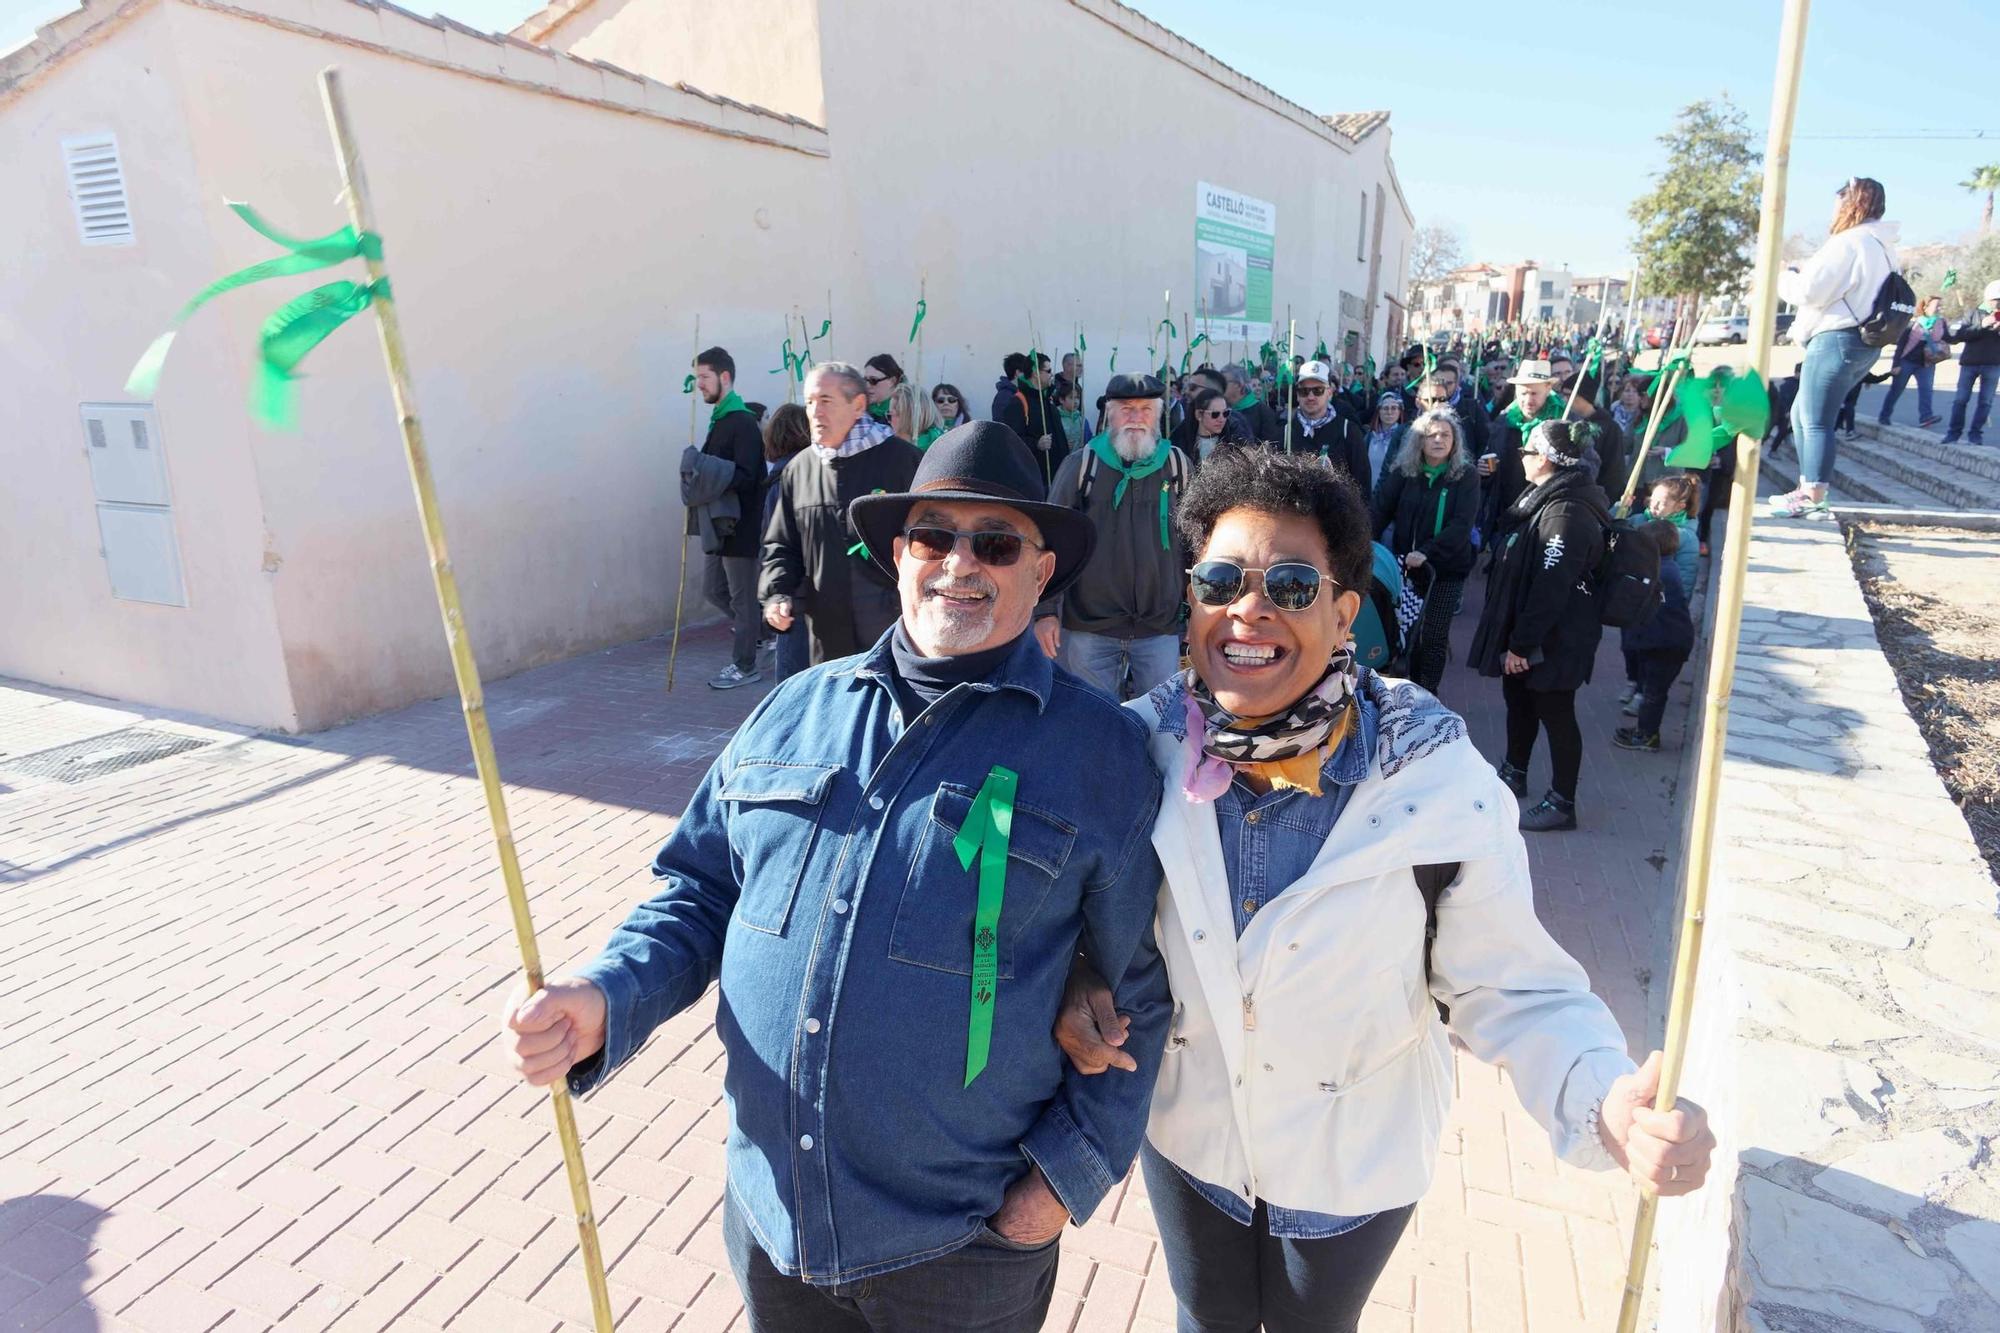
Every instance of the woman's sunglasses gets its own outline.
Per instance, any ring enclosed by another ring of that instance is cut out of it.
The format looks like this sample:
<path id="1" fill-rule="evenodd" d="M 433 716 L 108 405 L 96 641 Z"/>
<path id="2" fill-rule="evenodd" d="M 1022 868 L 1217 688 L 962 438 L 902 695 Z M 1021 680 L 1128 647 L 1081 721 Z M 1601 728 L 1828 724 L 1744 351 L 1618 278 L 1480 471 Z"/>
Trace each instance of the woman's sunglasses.
<path id="1" fill-rule="evenodd" d="M 998 568 L 1014 565 L 1020 558 L 1024 546 L 1033 545 L 1040 549 L 1047 549 L 1015 533 L 1000 531 L 963 532 L 937 527 L 911 527 L 905 531 L 906 551 L 915 558 L 924 561 L 942 561 L 952 554 L 959 539 L 968 540 L 973 558 L 983 565 Z"/>
<path id="2" fill-rule="evenodd" d="M 1312 565 L 1301 562 L 1283 562 L 1264 569 L 1249 568 L 1225 559 L 1198 562 L 1190 571 L 1190 590 L 1195 601 L 1205 606 L 1226 606 L 1241 597 L 1248 574 L 1262 574 L 1265 596 L 1280 610 L 1291 612 L 1303 611 L 1314 605 L 1323 583 L 1333 582 Z"/>

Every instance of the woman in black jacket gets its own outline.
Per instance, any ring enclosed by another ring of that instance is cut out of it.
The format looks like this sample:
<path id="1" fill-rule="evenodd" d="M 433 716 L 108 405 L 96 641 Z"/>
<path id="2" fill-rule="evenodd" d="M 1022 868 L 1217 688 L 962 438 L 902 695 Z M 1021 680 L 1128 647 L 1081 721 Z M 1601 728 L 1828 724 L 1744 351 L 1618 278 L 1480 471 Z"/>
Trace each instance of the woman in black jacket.
<path id="1" fill-rule="evenodd" d="M 1253 438 L 1241 417 L 1230 409 L 1222 391 L 1204 387 L 1195 391 L 1188 401 L 1188 411 L 1184 420 L 1171 432 L 1170 440 L 1197 469 L 1219 447 L 1254 443 Z"/>
<path id="2" fill-rule="evenodd" d="M 1575 691 L 1589 680 L 1602 633 L 1591 580 L 1604 550 L 1610 519 L 1607 497 L 1582 466 L 1581 448 L 1566 421 L 1536 424 L 1524 443 L 1520 459 L 1527 486 L 1502 512 L 1493 536 L 1498 559 L 1471 650 L 1471 661 L 1482 676 L 1501 676 L 1506 710 L 1506 757 L 1498 773 L 1517 795 L 1525 795 L 1528 763 L 1539 731 L 1548 732 L 1553 773 L 1549 792 L 1520 818 L 1524 832 L 1576 829 L 1575 805 L 1583 742 L 1575 713 Z"/>
<path id="3" fill-rule="evenodd" d="M 1480 486 L 1458 415 L 1446 408 L 1423 413 L 1408 429 L 1399 448 L 1386 461 L 1375 501 L 1374 531 L 1377 541 L 1391 527 L 1390 550 L 1400 558 L 1407 579 L 1417 580 L 1425 592 L 1424 610 L 1412 629 L 1411 680 L 1436 695 L 1447 658 L 1450 623 L 1476 555 L 1471 536 L 1480 505 Z"/>

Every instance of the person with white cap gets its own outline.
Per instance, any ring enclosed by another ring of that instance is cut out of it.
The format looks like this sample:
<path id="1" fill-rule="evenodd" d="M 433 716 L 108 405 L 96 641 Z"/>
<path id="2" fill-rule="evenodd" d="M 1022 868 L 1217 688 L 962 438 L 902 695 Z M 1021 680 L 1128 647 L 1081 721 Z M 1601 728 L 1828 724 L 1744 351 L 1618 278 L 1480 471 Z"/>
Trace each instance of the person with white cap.
<path id="1" fill-rule="evenodd" d="M 1548 358 L 1522 359 L 1517 370 L 1507 381 L 1514 391 L 1514 400 L 1496 416 L 1488 433 L 1485 453 L 1478 461 L 1479 471 L 1487 478 L 1481 530 L 1491 534 L 1499 519 L 1527 486 L 1521 455 L 1527 433 L 1539 422 L 1560 420 L 1566 403 L 1555 391 L 1560 380 Z"/>
<path id="2" fill-rule="evenodd" d="M 1379 460 L 1371 457 L 1359 423 L 1346 416 L 1334 399 L 1332 367 L 1322 360 L 1308 360 L 1300 366 L 1293 389 L 1295 398 L 1291 438 L 1294 453 L 1316 453 L 1334 467 L 1348 472 L 1364 495 L 1370 494 L 1379 469 Z"/>

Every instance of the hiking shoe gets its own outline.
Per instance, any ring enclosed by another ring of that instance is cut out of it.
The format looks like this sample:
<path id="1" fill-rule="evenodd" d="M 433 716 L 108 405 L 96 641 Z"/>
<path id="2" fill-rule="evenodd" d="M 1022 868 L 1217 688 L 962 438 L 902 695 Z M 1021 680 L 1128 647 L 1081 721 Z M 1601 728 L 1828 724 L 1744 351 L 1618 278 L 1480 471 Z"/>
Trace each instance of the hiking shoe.
<path id="1" fill-rule="evenodd" d="M 1520 830 L 1537 832 L 1574 830 L 1578 827 L 1575 804 L 1550 791 L 1538 803 L 1522 813 L 1519 824 Z"/>
<path id="2" fill-rule="evenodd" d="M 1518 797 L 1525 797 L 1527 781 L 1527 774 L 1525 770 L 1504 762 L 1497 766 L 1496 770 L 1503 783 Z"/>
<path id="3" fill-rule="evenodd" d="M 1621 706 L 1632 703 L 1639 693 L 1639 687 L 1637 683 L 1628 681 L 1618 698 Z"/>
<path id="4" fill-rule="evenodd" d="M 1625 716 L 1636 716 L 1643 705 L 1644 697 L 1642 693 L 1634 693 L 1631 697 L 1623 702 L 1621 710 Z"/>
<path id="5" fill-rule="evenodd" d="M 1635 726 L 1617 729 L 1612 738 L 1613 744 L 1621 749 L 1637 751 L 1657 752 L 1662 748 L 1659 733 L 1641 734 Z"/>
<path id="6" fill-rule="evenodd" d="M 732 689 L 758 682 L 761 678 L 761 672 L 754 670 L 744 672 L 733 663 L 727 666 L 714 678 L 708 681 L 710 688 L 722 690 Z"/>

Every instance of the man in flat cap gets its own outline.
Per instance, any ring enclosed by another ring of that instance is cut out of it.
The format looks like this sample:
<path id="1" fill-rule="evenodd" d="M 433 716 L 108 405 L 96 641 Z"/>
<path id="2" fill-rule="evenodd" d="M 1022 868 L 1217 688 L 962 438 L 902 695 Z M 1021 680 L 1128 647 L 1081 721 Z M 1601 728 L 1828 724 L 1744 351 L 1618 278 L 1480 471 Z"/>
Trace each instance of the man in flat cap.
<path id="1" fill-rule="evenodd" d="M 1086 513 L 1098 533 L 1097 548 L 1073 585 L 1059 597 L 1047 598 L 1038 609 L 1036 628 L 1043 644 L 1070 671 L 1121 701 L 1145 694 L 1179 669 L 1181 609 L 1186 582 L 1186 552 L 1173 522 L 1174 510 L 1193 463 L 1159 432 L 1164 387 L 1154 375 L 1118 373 L 1107 383 L 1101 432 L 1067 458 L 1053 480 L 1050 502 Z"/>
<path id="2" fill-rule="evenodd" d="M 1035 1333 L 1049 1309 L 1063 1224 L 1084 1221 L 1125 1175 L 1140 1144 L 1172 1010 L 1166 977 L 1151 936 L 1161 871 L 1150 837 L 1162 790 L 1139 719 L 1055 666 L 1028 631 L 1037 599 L 1070 583 L 1092 552 L 1089 518 L 1045 501 L 1039 461 L 1006 426 L 980 420 L 951 429 L 923 454 L 908 488 L 854 499 L 846 513 L 870 560 L 895 579 L 902 617 L 862 652 L 813 667 L 781 683 L 746 720 L 708 773 L 652 866 L 657 886 L 584 966 L 510 999 L 503 1017 L 506 1049 L 523 1079 L 586 1092 L 640 1052 L 649 1034 L 716 984 L 728 1114 L 723 1240 L 754 1331 L 939 1330 Z M 1142 1076 L 1114 1081 L 1076 1075 L 1050 1035 L 1078 950 L 1107 965 Z"/>

